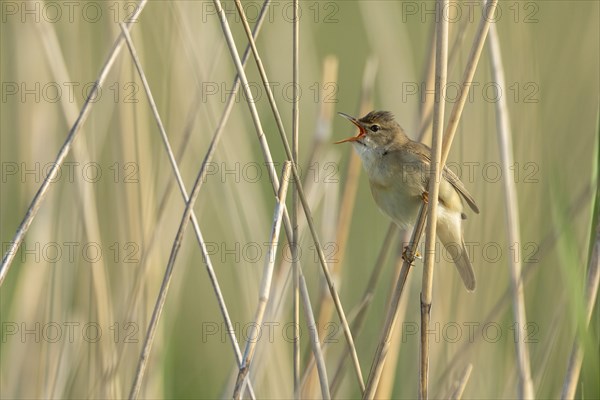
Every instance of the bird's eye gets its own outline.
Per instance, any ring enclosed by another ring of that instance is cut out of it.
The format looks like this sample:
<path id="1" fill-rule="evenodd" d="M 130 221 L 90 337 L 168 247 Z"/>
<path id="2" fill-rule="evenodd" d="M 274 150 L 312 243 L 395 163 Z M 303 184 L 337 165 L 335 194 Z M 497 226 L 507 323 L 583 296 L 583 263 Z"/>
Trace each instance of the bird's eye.
<path id="1" fill-rule="evenodd" d="M 371 131 L 376 132 L 380 129 L 380 126 L 378 125 L 373 125 L 370 127 Z"/>

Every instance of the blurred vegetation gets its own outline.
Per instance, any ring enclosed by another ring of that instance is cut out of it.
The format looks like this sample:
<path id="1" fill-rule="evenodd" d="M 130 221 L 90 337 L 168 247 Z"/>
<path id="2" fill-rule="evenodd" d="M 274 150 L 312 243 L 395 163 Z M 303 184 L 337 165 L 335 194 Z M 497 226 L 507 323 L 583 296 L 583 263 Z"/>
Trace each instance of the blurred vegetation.
<path id="1" fill-rule="evenodd" d="M 483 211 L 465 221 L 465 238 L 473 244 L 478 291 L 466 293 L 455 270 L 443 259 L 436 271 L 432 313 L 431 394 L 444 397 L 468 361 L 475 366 L 465 392 L 465 398 L 515 398 L 517 379 L 514 340 L 528 340 L 536 396 L 542 398 L 559 397 L 576 329 L 584 314 L 583 291 L 589 252 L 593 200 L 598 182 L 598 119 L 600 84 L 600 7 L 598 1 L 502 2 L 497 20 L 509 89 L 500 94 L 492 81 L 485 49 L 450 158 Z M 184 206 L 140 80 L 128 50 L 124 46 L 68 158 L 33 223 L 1 289 L 0 391 L 2 398 L 122 398 L 128 395 L 144 336 Z M 417 136 L 423 99 L 428 95 L 423 84 L 434 20 L 434 2 L 367 1 L 301 1 L 300 160 L 316 187 L 313 214 L 323 241 L 335 245 L 335 227 L 350 147 L 329 144 L 354 132 L 346 120 L 335 118 L 316 163 L 309 165 L 319 109 L 326 102 L 335 102 L 335 111 L 357 113 L 363 71 L 369 55 L 378 60 L 373 106 L 392 111 L 413 139 Z M 0 28 L 1 132 L 1 241 L 4 252 L 75 119 L 67 110 L 79 110 L 120 32 L 117 22 L 131 14 L 134 2 L 3 2 Z M 149 1 L 131 32 L 188 189 L 193 185 L 236 73 L 211 1 Z M 240 92 L 195 209 L 239 338 L 243 339 L 253 318 L 275 201 L 244 97 Z M 235 360 L 194 234 L 187 230 L 141 394 L 148 398 L 215 398 L 231 396 Z M 347 314 L 358 304 L 387 230 L 388 219 L 375 208 L 365 176 L 361 176 L 339 290 Z M 259 399 L 292 396 L 292 347 L 285 326 L 292 320 L 290 290 L 280 299 L 272 295 L 282 312 L 271 316 L 273 337 L 265 327 L 251 376 Z M 275 1 L 257 42 L 286 127 L 291 134 L 292 11 L 289 2 Z M 398 322 L 403 338 L 394 375 L 393 398 L 417 397 L 418 335 L 409 329 L 419 323 L 420 261 L 409 275 L 406 316 Z M 394 271 L 390 256 L 362 334 L 355 340 L 365 378 L 379 337 Z M 510 299 L 505 300 L 489 322 L 485 319 L 508 288 L 508 257 L 519 257 L 527 271 L 525 294 L 529 327 L 514 327 Z M 588 334 L 583 337 L 585 355 L 577 397 L 598 398 L 600 323 L 597 303 Z M 466 20 L 465 38 L 451 67 L 449 81 L 458 87 L 482 7 L 459 1 L 460 18 L 451 24 L 451 43 Z M 509 97 L 515 164 L 511 171 L 500 170 L 493 99 L 500 95 Z M 246 67 L 278 173 L 285 157 L 253 58 Z M 522 244 L 506 244 L 503 190 L 498 174 L 514 175 L 519 197 Z M 309 234 L 301 237 L 301 261 L 316 313 L 324 283 Z M 240 54 L 248 44 L 232 1 L 224 2 Z M 331 379 L 345 344 L 342 334 L 329 344 L 326 356 Z M 337 82 L 322 82 L 323 60 L 330 55 L 340 60 Z M 353 373 L 348 370 L 339 397 L 359 397 Z M 252 26 L 261 3 L 244 2 Z M 276 271 L 275 286 L 285 282 L 288 269 Z M 308 349 L 308 332 L 303 324 L 302 351 Z M 469 335 L 473 326 L 490 329 Z M 331 331 L 340 334 L 335 315 Z M 466 353 L 454 363 L 456 352 Z"/>

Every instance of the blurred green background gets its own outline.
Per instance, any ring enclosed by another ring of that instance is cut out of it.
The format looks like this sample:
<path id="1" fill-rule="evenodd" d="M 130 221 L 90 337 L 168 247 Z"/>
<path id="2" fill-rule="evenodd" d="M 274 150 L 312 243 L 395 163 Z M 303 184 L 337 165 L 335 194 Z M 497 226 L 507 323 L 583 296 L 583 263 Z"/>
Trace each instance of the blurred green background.
<path id="1" fill-rule="evenodd" d="M 474 367 L 465 391 L 465 398 L 515 398 L 518 380 L 514 340 L 527 341 L 536 396 L 545 399 L 559 396 L 577 326 L 584 322 L 583 290 L 589 250 L 593 201 L 597 186 L 600 47 L 600 7 L 598 1 L 501 1 L 496 19 L 508 88 L 500 89 L 492 79 L 487 45 L 482 55 L 449 161 L 479 204 L 481 215 L 470 215 L 464 226 L 478 280 L 477 292 L 467 294 L 454 270 L 442 256 L 434 278 L 430 383 L 432 397 L 445 397 L 468 362 Z M 184 207 L 150 107 L 127 46 L 123 46 L 56 181 L 51 187 L 1 288 L 0 394 L 2 398 L 124 398 L 129 392 L 145 333 Z M 370 56 L 377 64 L 373 95 L 373 108 L 391 110 L 414 140 L 419 132 L 422 106 L 433 97 L 424 83 L 435 20 L 433 2 L 371 1 L 300 1 L 300 161 L 305 179 L 313 188 L 309 201 L 330 262 L 339 260 L 336 229 L 351 147 L 331 144 L 354 133 L 353 127 L 329 111 L 357 114 L 364 69 Z M 118 24 L 135 12 L 135 1 L 3 2 L 0 36 L 1 239 L 3 255 L 121 31 Z M 192 186 L 232 87 L 235 71 L 212 1 L 149 1 L 130 31 L 188 191 Z M 255 311 L 275 201 L 244 95 L 240 91 L 195 208 L 242 349 Z M 216 398 L 232 396 L 235 360 L 193 231 L 187 229 L 140 396 L 147 398 Z M 270 307 L 251 374 L 258 399 L 292 397 L 291 284 L 280 297 L 290 268 L 282 231 Z M 359 303 L 390 221 L 375 206 L 362 171 L 343 261 L 336 283 L 348 315 Z M 292 96 L 292 3 L 274 0 L 257 43 L 287 130 L 291 134 Z M 396 398 L 416 398 L 418 385 L 418 332 L 421 265 L 419 261 L 409 276 L 398 331 L 401 336 L 387 394 Z M 464 26 L 464 39 L 452 52 L 447 110 L 452 106 L 483 6 L 473 2 L 457 2 L 451 8 L 450 46 Z M 355 340 L 365 379 L 381 332 L 394 272 L 395 249 L 387 262 L 362 333 Z M 599 398 L 599 323 L 597 302 L 589 333 L 582 336 L 585 355 L 577 397 Z M 278 172 L 285 156 L 253 58 L 245 67 Z M 509 289 L 509 258 L 519 258 L 528 274 L 524 290 L 529 326 L 515 326 L 510 298 L 502 298 Z M 508 171 L 500 166 L 494 104 L 501 95 L 508 98 L 515 164 Z M 316 314 L 325 285 L 309 233 L 302 230 L 300 258 Z M 517 187 L 522 243 L 507 243 L 502 174 L 510 174 Z M 347 349 L 335 315 L 328 326 L 326 362 L 331 380 L 339 357 Z M 248 44 L 233 2 L 223 2 L 240 55 Z M 337 397 L 354 398 L 360 395 L 350 366 Z M 323 78 L 323 65 L 328 56 L 337 58 L 337 78 Z M 262 3 L 243 2 L 252 27 Z M 301 337 L 304 370 L 310 337 L 303 321 Z M 304 393 L 318 398 L 320 391 Z"/>

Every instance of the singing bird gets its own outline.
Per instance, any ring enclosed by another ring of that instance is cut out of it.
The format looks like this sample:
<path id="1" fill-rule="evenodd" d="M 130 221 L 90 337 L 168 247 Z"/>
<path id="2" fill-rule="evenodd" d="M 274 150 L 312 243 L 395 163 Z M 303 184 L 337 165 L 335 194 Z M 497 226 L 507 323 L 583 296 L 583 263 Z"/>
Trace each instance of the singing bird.
<path id="1" fill-rule="evenodd" d="M 339 113 L 359 128 L 359 134 L 335 143 L 351 142 L 360 157 L 368 177 L 372 195 L 378 207 L 402 229 L 409 227 L 414 225 L 422 201 L 427 199 L 428 184 L 430 171 L 431 151 L 429 147 L 419 142 L 409 139 L 402 128 L 396 121 L 392 113 L 385 111 L 373 111 L 358 119 L 343 113 Z M 439 189 L 438 206 L 437 234 L 456 266 L 467 289 L 473 291 L 476 285 L 474 271 L 465 246 L 461 221 L 467 218 L 463 210 L 461 196 L 475 213 L 480 213 L 475 201 L 458 177 L 448 168 L 444 167 Z"/>

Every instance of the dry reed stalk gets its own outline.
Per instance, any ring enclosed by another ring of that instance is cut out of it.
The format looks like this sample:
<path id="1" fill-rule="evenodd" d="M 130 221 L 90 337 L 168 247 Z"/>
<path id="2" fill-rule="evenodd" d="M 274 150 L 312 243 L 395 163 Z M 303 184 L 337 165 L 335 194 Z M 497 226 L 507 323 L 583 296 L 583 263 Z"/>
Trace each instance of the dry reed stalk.
<path id="1" fill-rule="evenodd" d="M 509 171 L 513 164 L 512 135 L 507 102 L 505 96 L 501 96 L 496 103 L 496 120 L 502 170 Z M 503 174 L 503 183 L 506 207 L 507 237 L 508 243 L 521 243 L 516 184 L 508 174 Z M 521 262 L 518 257 L 509 257 L 509 267 L 510 279 L 513 297 L 513 312 L 516 324 L 520 327 L 525 327 L 527 323 Z M 525 340 L 515 340 L 516 347 L 519 382 L 517 397 L 531 400 L 535 395 L 531 374 L 529 351 Z M 495 25 L 491 25 L 489 33 L 490 38 L 489 49 L 492 62 L 492 74 L 495 82 L 503 91 L 507 90 L 497 30 Z"/>
<path id="2" fill-rule="evenodd" d="M 432 144 L 431 153 L 431 165 L 429 179 L 428 195 L 432 200 L 428 202 L 428 211 L 422 284 L 421 300 L 420 373 L 419 398 L 428 400 L 429 346 L 429 326 L 433 287 L 433 272 L 435 256 L 435 252 L 437 217 L 437 211 L 441 173 L 443 167 L 440 163 L 442 152 L 442 139 L 444 119 L 448 58 L 448 19 L 443 17 L 443 10 L 448 8 L 449 0 L 438 0 L 436 4 L 437 25 L 436 32 L 435 83 L 435 98 L 433 108 Z"/>

